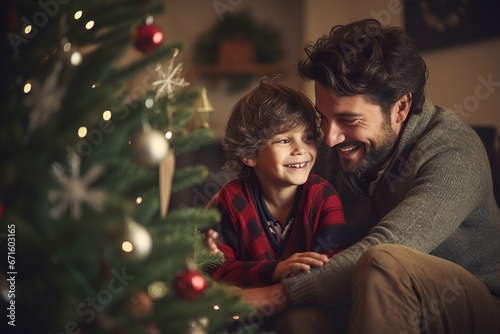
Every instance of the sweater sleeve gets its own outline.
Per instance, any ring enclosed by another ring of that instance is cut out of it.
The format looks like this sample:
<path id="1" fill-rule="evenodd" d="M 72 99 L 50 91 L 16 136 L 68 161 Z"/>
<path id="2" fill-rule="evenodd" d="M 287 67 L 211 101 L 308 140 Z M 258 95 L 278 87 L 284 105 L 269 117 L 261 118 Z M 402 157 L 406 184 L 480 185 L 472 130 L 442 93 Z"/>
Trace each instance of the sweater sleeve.
<path id="1" fill-rule="evenodd" d="M 317 225 L 317 232 L 315 233 L 312 251 L 325 254 L 330 257 L 345 248 L 344 240 L 346 240 L 345 229 L 345 222 L 344 213 L 341 200 L 334 187 L 321 177 L 316 176 L 316 183 L 314 192 L 310 200 L 315 208 L 318 212 L 314 220 Z"/>
<path id="2" fill-rule="evenodd" d="M 251 231 L 245 226 L 236 226 L 243 221 L 249 221 L 246 219 L 239 219 L 234 216 L 236 210 L 229 203 L 226 191 L 221 191 L 219 198 L 219 203 L 218 207 L 221 214 L 221 219 L 220 228 L 223 241 L 218 243 L 218 248 L 223 254 L 224 258 L 224 262 L 210 273 L 215 280 L 240 287 L 254 287 L 268 285 L 273 283 L 272 278 L 273 274 L 278 262 L 274 260 L 265 260 L 254 251 L 255 259 L 247 260 L 250 256 L 243 256 L 244 251 L 248 253 L 249 249 L 255 248 L 259 243 L 252 239 Z M 242 232 L 244 235 L 237 234 Z M 244 262 L 241 258 L 245 258 Z M 247 247 L 244 246 L 248 243 Z"/>
<path id="3" fill-rule="evenodd" d="M 395 243 L 428 253 L 432 251 L 452 235 L 479 204 L 491 186 L 491 177 L 488 172 L 488 161 L 480 142 L 467 131 L 455 131 L 455 135 L 449 131 L 442 135 L 420 140 L 407 155 L 398 157 L 400 161 L 391 168 L 396 177 L 382 184 L 382 191 L 376 191 L 371 201 L 375 207 L 375 212 L 387 202 L 392 202 L 391 206 L 364 238 L 345 250 L 331 257 L 329 263 L 317 269 L 283 280 L 284 287 L 294 303 L 314 303 L 334 305 L 342 305 L 349 301 L 351 288 L 350 283 L 355 264 L 364 251 L 373 245 L 385 243 Z M 356 201 L 348 204 L 356 206 Z M 361 207 L 357 210 L 369 209 Z"/>

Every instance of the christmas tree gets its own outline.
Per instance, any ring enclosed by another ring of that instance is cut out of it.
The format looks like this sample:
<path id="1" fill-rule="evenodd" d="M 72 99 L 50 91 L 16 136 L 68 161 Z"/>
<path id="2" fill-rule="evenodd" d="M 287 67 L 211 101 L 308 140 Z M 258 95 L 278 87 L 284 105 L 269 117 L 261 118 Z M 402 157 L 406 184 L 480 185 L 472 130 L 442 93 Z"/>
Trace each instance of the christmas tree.
<path id="1" fill-rule="evenodd" d="M 254 327 L 246 320 L 253 310 L 225 286 L 217 284 L 204 274 L 204 268 L 218 263 L 222 259 L 204 249 L 202 230 L 217 223 L 219 216 L 217 210 L 186 206 L 169 208 L 169 198 L 178 191 L 200 184 L 208 173 L 204 165 L 175 168 L 175 158 L 214 140 L 213 135 L 207 128 L 186 130 L 194 116 L 193 107 L 200 96 L 201 88 L 189 85 L 183 77 L 181 63 L 175 60 L 183 45 L 165 44 L 162 31 L 150 19 L 166 10 L 164 1 L 100 0 L 74 1 L 50 0 L 35 1 L 3 1 L 2 91 L 0 198 L 2 265 L 1 270 L 2 308 L 8 311 L 1 324 L 10 333 L 223 333 L 236 329 L 251 333 Z M 118 61 L 130 47 L 142 54 L 138 60 L 120 66 Z M 126 84 L 147 71 L 152 77 L 132 86 Z"/>

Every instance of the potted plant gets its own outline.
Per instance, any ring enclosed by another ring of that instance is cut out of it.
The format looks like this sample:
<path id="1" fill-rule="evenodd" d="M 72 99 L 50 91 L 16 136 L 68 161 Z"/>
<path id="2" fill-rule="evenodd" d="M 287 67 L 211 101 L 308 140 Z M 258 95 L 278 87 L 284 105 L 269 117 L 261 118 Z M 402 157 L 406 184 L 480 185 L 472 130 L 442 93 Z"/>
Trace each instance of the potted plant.
<path id="1" fill-rule="evenodd" d="M 284 54 L 281 44 L 281 36 L 280 32 L 267 23 L 258 22 L 247 9 L 239 12 L 226 13 L 224 19 L 215 23 L 212 28 L 198 38 L 195 44 L 195 62 L 199 65 L 211 65 L 215 64 L 224 65 L 233 65 L 253 63 L 264 64 L 271 64 L 276 63 L 282 59 Z"/>

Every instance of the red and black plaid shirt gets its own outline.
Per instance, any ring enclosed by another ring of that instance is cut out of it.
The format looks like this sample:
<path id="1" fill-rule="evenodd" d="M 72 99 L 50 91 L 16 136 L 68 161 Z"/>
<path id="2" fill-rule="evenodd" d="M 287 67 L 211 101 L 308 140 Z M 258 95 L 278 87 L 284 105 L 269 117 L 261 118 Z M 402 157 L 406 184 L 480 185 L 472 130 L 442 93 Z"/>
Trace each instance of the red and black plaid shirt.
<path id="1" fill-rule="evenodd" d="M 220 190 L 218 200 L 218 207 L 221 213 L 221 222 L 219 226 L 223 241 L 217 245 L 224 255 L 225 262 L 211 272 L 212 278 L 234 285 L 244 287 L 268 285 L 272 283 L 272 278 L 275 267 L 279 262 L 288 258 L 295 253 L 300 252 L 313 251 L 329 255 L 339 252 L 343 247 L 345 222 L 341 200 L 332 185 L 318 175 L 311 174 L 305 184 L 298 187 L 295 205 L 288 220 L 292 220 L 291 226 L 283 241 L 278 242 L 272 234 L 268 224 L 269 218 L 269 213 L 262 198 L 262 193 L 258 179 L 254 175 L 231 181 Z"/>

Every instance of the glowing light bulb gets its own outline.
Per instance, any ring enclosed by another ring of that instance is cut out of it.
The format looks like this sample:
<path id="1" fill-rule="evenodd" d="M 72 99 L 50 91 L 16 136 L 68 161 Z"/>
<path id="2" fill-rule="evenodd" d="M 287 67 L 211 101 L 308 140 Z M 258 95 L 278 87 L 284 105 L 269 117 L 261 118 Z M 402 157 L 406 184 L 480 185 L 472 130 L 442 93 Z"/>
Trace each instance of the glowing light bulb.
<path id="1" fill-rule="evenodd" d="M 68 52 L 71 48 L 71 44 L 70 42 L 66 42 L 63 46 L 63 50 L 64 52 Z"/>
<path id="2" fill-rule="evenodd" d="M 103 112 L 103 120 L 107 121 L 111 119 L 112 114 L 110 110 L 107 110 Z"/>
<path id="3" fill-rule="evenodd" d="M 154 100 L 150 98 L 149 98 L 145 100 L 145 104 L 146 108 L 150 109 L 152 108 L 154 104 Z"/>
<path id="4" fill-rule="evenodd" d="M 78 129 L 78 135 L 80 138 L 84 138 L 87 134 L 88 131 L 86 127 L 84 126 L 83 126 Z"/>
<path id="5" fill-rule="evenodd" d="M 80 64 L 82 59 L 82 57 L 80 53 L 78 52 L 74 52 L 71 56 L 70 60 L 71 64 L 75 66 Z"/>
<path id="6" fill-rule="evenodd" d="M 26 27 L 25 25 L 24 32 L 26 35 L 27 35 L 31 33 L 32 29 L 32 25 L 27 25 Z"/>
<path id="7" fill-rule="evenodd" d="M 95 23 L 93 20 L 91 20 L 87 22 L 85 26 L 86 29 L 89 30 L 93 28 Z"/>
<path id="8" fill-rule="evenodd" d="M 156 300 L 160 299 L 166 296 L 168 289 L 167 285 L 163 282 L 159 281 L 155 281 L 148 286 L 147 290 L 149 295 L 151 299 Z"/>
<path id="9" fill-rule="evenodd" d="M 30 92 L 32 87 L 31 83 L 27 82 L 24 86 L 23 88 L 23 92 L 26 94 Z"/>
<path id="10" fill-rule="evenodd" d="M 124 241 L 122 244 L 122 249 L 123 251 L 128 253 L 132 252 L 133 248 L 134 248 L 131 242 L 127 241 Z"/>

